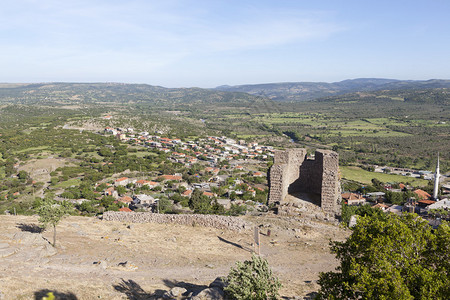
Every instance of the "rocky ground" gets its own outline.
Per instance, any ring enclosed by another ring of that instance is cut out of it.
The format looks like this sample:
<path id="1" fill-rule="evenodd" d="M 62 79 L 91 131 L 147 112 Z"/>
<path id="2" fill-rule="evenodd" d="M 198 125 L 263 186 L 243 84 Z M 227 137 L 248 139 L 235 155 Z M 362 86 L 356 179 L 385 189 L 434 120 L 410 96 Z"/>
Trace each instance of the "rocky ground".
<path id="1" fill-rule="evenodd" d="M 53 236 L 52 230 L 39 233 L 37 217 L 1 215 L 0 220 L 0 299 L 40 299 L 50 290 L 61 299 L 161 299 L 164 294 L 173 293 L 195 294 L 204 289 L 218 276 L 226 276 L 235 262 L 251 258 L 253 247 L 253 229 L 248 229 L 240 232 L 201 227 L 170 224 L 130 224 L 83 217 L 67 217 L 57 227 L 57 248 L 50 246 Z M 329 240 L 342 240 L 349 234 L 336 225 L 293 217 L 261 216 L 257 217 L 246 217 L 246 221 L 261 227 L 261 255 L 268 260 L 271 267 L 283 284 L 281 295 L 286 298 L 308 299 L 318 287 L 316 282 L 319 272 L 332 270 L 338 265 L 328 246 Z"/>

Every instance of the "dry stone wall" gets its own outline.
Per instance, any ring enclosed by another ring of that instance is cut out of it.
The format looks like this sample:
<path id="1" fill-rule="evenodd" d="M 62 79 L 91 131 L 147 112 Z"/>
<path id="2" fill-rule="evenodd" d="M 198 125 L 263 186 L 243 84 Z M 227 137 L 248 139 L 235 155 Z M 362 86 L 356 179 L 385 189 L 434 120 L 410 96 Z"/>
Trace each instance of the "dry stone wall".
<path id="1" fill-rule="evenodd" d="M 306 159 L 307 149 L 299 148 L 275 152 L 274 163 L 269 173 L 269 204 L 273 204 L 277 203 L 282 204 L 288 193 L 290 194 L 300 192 L 320 195 L 320 205 L 324 212 L 331 215 L 336 214 L 340 214 L 340 191 L 339 176 L 338 155 L 336 152 L 328 150 L 317 150 L 315 153 L 315 159 L 312 160 Z"/>
<path id="2" fill-rule="evenodd" d="M 120 212 L 108 211 L 103 214 L 103 220 L 110 221 L 115 221 L 135 223 L 155 223 L 164 224 L 169 223 L 181 225 L 196 226 L 210 227 L 223 230 L 227 230 L 240 231 L 251 227 L 248 223 L 238 217 L 211 215 L 189 214 L 170 215 L 172 214 L 161 214 L 146 212 Z"/>

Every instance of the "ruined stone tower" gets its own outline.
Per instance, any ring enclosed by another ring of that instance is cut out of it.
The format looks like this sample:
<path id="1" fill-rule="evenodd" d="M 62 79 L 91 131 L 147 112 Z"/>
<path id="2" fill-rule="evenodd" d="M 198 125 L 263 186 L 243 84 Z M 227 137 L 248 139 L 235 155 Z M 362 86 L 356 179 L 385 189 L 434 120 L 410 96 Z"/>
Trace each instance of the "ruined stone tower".
<path id="1" fill-rule="evenodd" d="M 315 153 L 315 159 L 306 159 L 307 151 L 303 148 L 295 148 L 284 151 L 275 151 L 274 163 L 270 170 L 269 177 L 269 204 L 279 203 L 282 204 L 287 194 L 304 193 L 313 194 L 320 197 L 320 206 L 326 214 L 333 215 L 340 215 L 340 191 L 339 176 L 338 155 L 336 152 L 328 150 L 317 150 Z"/>

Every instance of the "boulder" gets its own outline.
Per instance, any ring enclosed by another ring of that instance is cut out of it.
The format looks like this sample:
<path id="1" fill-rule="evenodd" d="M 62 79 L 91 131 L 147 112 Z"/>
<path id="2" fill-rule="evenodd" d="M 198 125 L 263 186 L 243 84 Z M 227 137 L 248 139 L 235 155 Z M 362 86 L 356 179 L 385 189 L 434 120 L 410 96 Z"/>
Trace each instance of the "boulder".
<path id="1" fill-rule="evenodd" d="M 176 299 L 181 298 L 183 294 L 187 292 L 188 291 L 184 288 L 180 287 L 174 287 L 169 291 L 165 292 L 163 296 L 164 299 Z"/>
<path id="2" fill-rule="evenodd" d="M 214 288 L 212 287 L 218 288 L 223 290 L 227 285 L 225 277 L 217 277 L 209 286 L 209 288 Z"/>
<path id="3" fill-rule="evenodd" d="M 224 292 L 222 289 L 215 287 L 211 287 L 201 291 L 201 292 L 191 298 L 191 300 L 211 300 L 209 299 L 220 300 L 225 299 L 224 296 Z"/>

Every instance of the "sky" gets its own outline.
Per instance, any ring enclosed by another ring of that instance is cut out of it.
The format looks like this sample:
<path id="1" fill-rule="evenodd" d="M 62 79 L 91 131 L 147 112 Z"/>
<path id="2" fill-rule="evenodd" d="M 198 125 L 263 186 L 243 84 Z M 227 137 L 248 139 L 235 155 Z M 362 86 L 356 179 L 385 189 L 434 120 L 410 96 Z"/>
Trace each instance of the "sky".
<path id="1" fill-rule="evenodd" d="M 412 80 L 450 79 L 450 1 L 446 0 L 369 0 L 271 0 L 63 0 L 2 0 L 0 7 L 0 82 L 108 82 L 143 83 L 168 87 L 199 87 L 208 88 L 224 85 L 311 81 L 332 82 L 356 78 L 384 78 Z"/>

